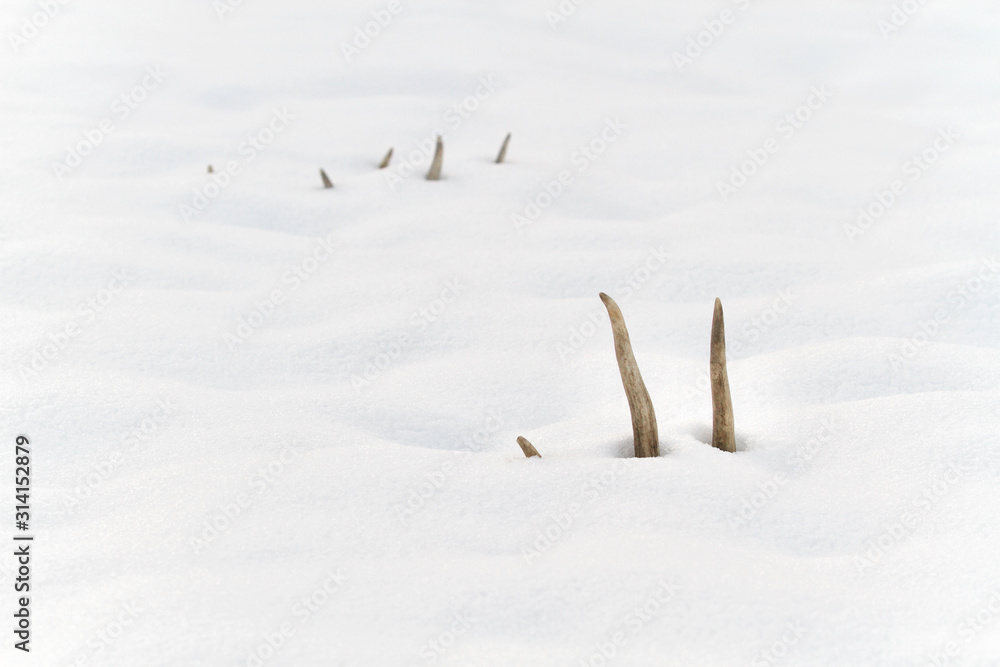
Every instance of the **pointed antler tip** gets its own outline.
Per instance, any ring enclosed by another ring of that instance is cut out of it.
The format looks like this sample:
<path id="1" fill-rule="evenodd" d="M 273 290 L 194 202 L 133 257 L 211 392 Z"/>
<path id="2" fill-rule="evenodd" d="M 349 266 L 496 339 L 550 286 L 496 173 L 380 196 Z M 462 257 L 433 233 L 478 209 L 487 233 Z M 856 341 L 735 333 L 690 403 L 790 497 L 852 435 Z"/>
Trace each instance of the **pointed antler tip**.
<path id="1" fill-rule="evenodd" d="M 733 409 L 726 365 L 726 356 L 725 333 L 721 300 L 716 298 L 712 325 L 710 351 L 710 371 L 713 412 L 713 427 L 712 446 L 728 452 L 736 452 Z"/>
<path id="2" fill-rule="evenodd" d="M 658 433 L 654 409 L 647 390 L 642 380 L 632 349 L 624 318 L 620 309 L 611 297 L 602 292 L 600 296 L 606 307 L 610 318 L 615 346 L 615 354 L 632 419 L 634 451 L 637 458 L 659 456 Z"/>
<path id="3" fill-rule="evenodd" d="M 388 167 L 390 163 L 391 159 L 393 155 L 394 149 L 395 148 L 391 147 L 384 157 L 378 168 L 380 169 L 384 169 Z"/>
<path id="4" fill-rule="evenodd" d="M 497 164 L 501 164 L 505 162 L 506 155 L 508 147 L 511 138 L 511 134 L 512 133 L 508 132 L 503 142 L 499 153 L 495 161 Z"/>
<path id="5" fill-rule="evenodd" d="M 438 134 L 433 160 L 426 177 L 427 180 L 435 181 L 440 180 L 443 161 L 443 144 L 442 137 Z"/>
<path id="6" fill-rule="evenodd" d="M 516 440 L 526 458 L 537 457 L 541 458 L 541 457 L 536 448 L 525 438 L 519 435 Z"/>

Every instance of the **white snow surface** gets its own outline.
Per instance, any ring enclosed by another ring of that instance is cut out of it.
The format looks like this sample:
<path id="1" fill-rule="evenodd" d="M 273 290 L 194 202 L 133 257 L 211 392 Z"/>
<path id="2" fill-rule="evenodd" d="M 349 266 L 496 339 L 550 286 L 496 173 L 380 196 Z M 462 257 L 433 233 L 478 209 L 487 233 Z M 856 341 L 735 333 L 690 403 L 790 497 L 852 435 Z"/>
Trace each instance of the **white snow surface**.
<path id="1" fill-rule="evenodd" d="M 0 6 L 0 364 L 2 368 L 2 665 L 252 666 L 595 665 L 1000 665 L 1000 424 L 999 17 L 993 2 L 790 1 L 384 2 L 149 0 L 131 3 L 14 0 Z M 32 653 L 13 649 L 13 441 L 21 433 L 32 440 Z M 599 291 L 619 301 L 659 420 L 660 458 L 633 459 L 631 424 Z M 739 453 L 713 450 L 707 372 L 713 300 L 724 301 Z M 444 134 L 444 179 L 427 182 L 424 145 Z M 525 460 L 514 440 L 523 434 L 543 457 Z M 513 134 L 506 164 L 492 163 L 506 132 Z M 375 168 L 390 146 L 396 149 L 390 171 Z M 78 167 L 58 167 L 79 150 Z M 321 166 L 336 188 L 320 187 Z"/>

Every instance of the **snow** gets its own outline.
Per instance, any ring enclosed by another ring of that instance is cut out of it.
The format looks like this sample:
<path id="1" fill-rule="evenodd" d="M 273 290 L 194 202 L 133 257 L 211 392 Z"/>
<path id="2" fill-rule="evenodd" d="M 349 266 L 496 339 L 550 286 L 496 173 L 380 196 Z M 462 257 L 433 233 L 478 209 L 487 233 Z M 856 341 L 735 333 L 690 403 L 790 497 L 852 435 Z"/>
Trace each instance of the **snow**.
<path id="1" fill-rule="evenodd" d="M 0 350 L 3 438 L 31 437 L 34 541 L 31 656 L 4 645 L 2 663 L 45 665 L 851 665 L 1000 664 L 999 487 L 1000 277 L 997 212 L 1000 20 L 989 2 L 552 2 L 236 2 L 49 3 L 20 0 L 0 7 L 0 127 Z M 600 291 L 618 300 L 659 419 L 660 458 L 631 459 L 631 426 Z M 714 297 L 724 302 L 739 453 L 713 450 L 707 370 Z M 425 146 L 444 134 L 444 179 L 427 183 Z M 14 550 L 0 557 L 4 615 L 13 611 Z M 362 49 L 344 51 L 375 20 L 385 23 Z M 525 435 L 543 455 L 527 461 L 514 440 Z M 492 164 L 506 132 L 513 132 L 506 165 Z M 13 517 L 12 484 L 3 483 L 3 516 Z M 13 477 L 13 453 L 0 457 L 3 480 Z M 375 168 L 390 146 L 396 151 L 390 171 Z M 58 167 L 83 143 L 80 165 Z M 337 187 L 321 189 L 319 167 Z"/>

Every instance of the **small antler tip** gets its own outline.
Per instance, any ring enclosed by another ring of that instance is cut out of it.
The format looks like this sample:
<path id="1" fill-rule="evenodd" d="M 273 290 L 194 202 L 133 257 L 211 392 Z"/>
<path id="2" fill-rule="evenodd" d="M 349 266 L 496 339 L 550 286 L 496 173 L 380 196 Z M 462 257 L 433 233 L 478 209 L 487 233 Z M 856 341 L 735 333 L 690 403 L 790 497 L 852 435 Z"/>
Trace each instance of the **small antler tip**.
<path id="1" fill-rule="evenodd" d="M 526 458 L 537 457 L 541 458 L 535 447 L 525 438 L 519 435 L 516 440 Z"/>

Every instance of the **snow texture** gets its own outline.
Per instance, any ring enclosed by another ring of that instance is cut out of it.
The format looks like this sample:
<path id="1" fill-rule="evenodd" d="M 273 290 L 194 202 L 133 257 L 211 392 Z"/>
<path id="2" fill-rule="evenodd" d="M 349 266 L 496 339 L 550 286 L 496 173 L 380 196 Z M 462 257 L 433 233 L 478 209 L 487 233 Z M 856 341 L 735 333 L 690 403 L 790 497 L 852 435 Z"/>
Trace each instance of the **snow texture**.
<path id="1" fill-rule="evenodd" d="M 997 226 L 1000 135 L 1000 20 L 994 2 L 551 0 L 541 2 L 154 0 L 130 3 L 13 0 L 0 6 L 0 390 L 3 544 L 13 531 L 13 438 L 32 439 L 32 654 L 17 651 L 7 630 L 2 665 L 364 666 L 495 665 L 1000 665 L 1000 415 L 1000 233 Z M 631 424 L 600 291 L 619 302 L 659 420 L 660 458 L 632 459 Z M 708 356 L 714 298 L 724 303 L 738 453 L 712 449 Z M 6 545 L 0 555 L 0 605 L 10 627 L 16 561 Z M 442 181 L 424 180 L 437 134 L 445 141 Z M 526 460 L 514 440 L 523 434 L 542 455 Z M 513 133 L 505 164 L 493 163 L 506 133 Z M 391 146 L 391 167 L 376 168 Z"/>

